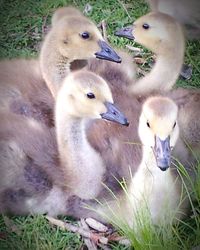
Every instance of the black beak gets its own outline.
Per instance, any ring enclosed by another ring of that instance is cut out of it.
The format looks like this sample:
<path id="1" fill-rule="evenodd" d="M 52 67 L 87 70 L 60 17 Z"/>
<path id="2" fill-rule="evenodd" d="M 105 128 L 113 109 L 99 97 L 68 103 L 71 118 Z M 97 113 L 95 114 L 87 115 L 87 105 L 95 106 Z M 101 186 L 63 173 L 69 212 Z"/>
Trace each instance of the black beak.
<path id="1" fill-rule="evenodd" d="M 124 37 L 129 39 L 134 40 L 134 37 L 132 33 L 133 32 L 133 28 L 130 26 L 128 27 L 126 27 L 119 30 L 115 32 L 115 35 L 120 37 Z"/>
<path id="2" fill-rule="evenodd" d="M 118 55 L 114 50 L 113 48 L 108 45 L 105 41 L 101 40 L 100 39 L 98 43 L 101 49 L 101 51 L 100 52 L 96 52 L 95 54 L 96 58 L 102 59 L 115 62 L 120 63 L 121 63 L 121 59 Z"/>
<path id="3" fill-rule="evenodd" d="M 162 140 L 158 137 L 156 135 L 155 139 L 155 143 L 154 152 L 156 158 L 157 166 L 163 171 L 167 170 L 170 167 L 171 163 L 171 154 L 170 141 L 170 137 L 168 137 L 164 140 Z"/>
<path id="4" fill-rule="evenodd" d="M 101 116 L 104 119 L 111 121 L 127 126 L 129 126 L 129 123 L 127 119 L 122 112 L 117 109 L 115 105 L 109 102 L 106 102 L 105 105 L 107 109 L 107 112 L 106 113 L 102 113 Z"/>

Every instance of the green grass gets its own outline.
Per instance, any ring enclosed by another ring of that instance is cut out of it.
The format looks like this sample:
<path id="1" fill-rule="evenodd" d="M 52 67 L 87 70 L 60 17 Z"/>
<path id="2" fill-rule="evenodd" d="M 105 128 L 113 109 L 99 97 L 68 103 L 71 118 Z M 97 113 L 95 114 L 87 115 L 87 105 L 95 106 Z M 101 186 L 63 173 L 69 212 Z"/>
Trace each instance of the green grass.
<path id="1" fill-rule="evenodd" d="M 6 227 L 4 223 L 4 218 L 2 217 L 0 221 L 1 228 L 1 232 L 5 233 L 0 241 L 0 250 L 13 249 L 17 250 L 38 249 L 48 250 L 63 249 L 79 249 L 82 244 L 82 241 L 79 236 L 72 233 L 63 231 L 55 227 L 49 225 L 45 218 L 41 216 L 29 216 L 24 218 L 22 217 L 18 217 L 12 218 L 12 222 L 15 226 L 11 225 Z"/>
<path id="2" fill-rule="evenodd" d="M 108 25 L 107 29 L 109 42 L 114 46 L 121 48 L 125 48 L 126 43 L 132 45 L 132 42 L 113 35 L 115 30 L 127 24 L 131 24 L 138 17 L 148 12 L 148 7 L 143 0 L 107 0 L 103 1 L 87 0 L 33 0 L 0 0 L 0 58 L 27 57 L 37 56 L 39 51 L 39 45 L 43 37 L 43 31 L 46 26 L 50 24 L 51 17 L 56 8 L 62 6 L 70 4 L 79 7 L 82 11 L 88 2 L 92 7 L 92 11 L 88 16 L 97 24 L 104 19 Z M 13 217 L 11 218 L 16 226 L 12 227 L 6 226 L 3 217 L 0 218 L 0 249 L 25 249 L 80 249 L 83 243 L 80 237 L 71 233 L 62 231 L 52 226 L 41 216 Z M 156 228 L 147 223 L 140 241 L 135 241 L 135 234 L 125 225 L 118 226 L 119 230 L 128 237 L 130 238 L 136 249 L 190 249 L 190 247 L 200 244 L 200 221 L 199 217 L 200 197 L 200 180 L 194 189 L 197 200 L 197 204 L 194 205 L 195 213 L 193 217 L 188 219 L 187 225 L 182 224 L 178 226 L 163 228 Z M 200 41 L 187 41 L 185 62 L 193 67 L 192 79 L 185 81 L 179 80 L 177 85 L 187 87 L 200 87 Z M 117 245 L 111 249 L 126 249 L 128 248 Z"/>

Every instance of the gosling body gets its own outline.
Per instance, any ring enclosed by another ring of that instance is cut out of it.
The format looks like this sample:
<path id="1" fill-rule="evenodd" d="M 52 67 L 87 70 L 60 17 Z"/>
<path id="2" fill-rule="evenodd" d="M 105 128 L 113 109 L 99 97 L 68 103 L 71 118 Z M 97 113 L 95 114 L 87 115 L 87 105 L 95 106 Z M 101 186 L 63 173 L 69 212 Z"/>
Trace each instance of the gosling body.
<path id="1" fill-rule="evenodd" d="M 149 0 L 146 2 L 148 2 L 152 11 L 157 11 L 165 13 L 170 15 L 173 17 L 183 25 L 185 29 L 188 39 L 198 39 L 200 36 L 199 13 L 200 13 L 200 4 L 198 0 L 193 0 L 189 2 L 190 1 L 184 0 L 180 1 L 174 0 L 170 0 L 166 1 L 162 0 Z"/>
<path id="2" fill-rule="evenodd" d="M 92 150 L 87 143 L 87 141 L 82 141 L 76 133 L 81 128 L 76 124 L 77 128 L 71 123 L 64 122 L 65 117 L 72 121 L 79 119 L 108 119 L 126 125 L 127 121 L 121 112 L 114 106 L 111 93 L 105 81 L 101 78 L 90 72 L 75 72 L 65 80 L 56 101 L 56 112 L 55 116 L 56 124 L 56 134 L 54 128 L 50 128 L 44 124 L 33 119 L 15 114 L 11 112 L 0 111 L 1 116 L 0 133 L 0 148 L 1 152 L 0 157 L 0 170 L 2 178 L 0 188 L 0 211 L 3 213 L 22 214 L 37 213 L 47 213 L 52 215 L 63 214 L 67 214 L 71 207 L 71 203 L 75 194 L 89 198 L 93 197 L 101 184 L 101 178 L 104 170 L 101 159 L 98 155 L 98 152 L 92 151 L 93 160 L 95 158 L 95 166 L 88 165 L 88 173 L 87 177 L 81 167 L 87 168 L 87 165 L 90 160 L 90 152 L 76 152 L 75 144 L 85 150 Z M 73 186 L 73 181 L 80 176 L 86 177 L 93 189 L 88 191 L 88 183 L 76 182 L 76 186 Z M 73 132 L 71 138 L 66 138 L 67 133 L 70 125 L 72 125 L 70 132 Z M 95 101 L 89 98 L 91 94 L 96 95 Z M 92 175 L 95 168 L 98 173 L 96 176 Z M 68 114 L 63 116 L 63 110 Z M 66 123 L 68 128 L 62 127 Z M 91 176 L 96 178 L 93 182 Z M 83 142 L 83 147 L 78 144 Z M 80 194 L 80 186 L 83 190 Z M 88 90 L 90 95 L 87 97 Z M 111 111 L 113 107 L 115 112 Z M 83 124 L 79 121 L 79 125 Z M 84 135 L 84 131 L 80 133 Z M 84 162 L 86 166 L 83 166 Z"/>

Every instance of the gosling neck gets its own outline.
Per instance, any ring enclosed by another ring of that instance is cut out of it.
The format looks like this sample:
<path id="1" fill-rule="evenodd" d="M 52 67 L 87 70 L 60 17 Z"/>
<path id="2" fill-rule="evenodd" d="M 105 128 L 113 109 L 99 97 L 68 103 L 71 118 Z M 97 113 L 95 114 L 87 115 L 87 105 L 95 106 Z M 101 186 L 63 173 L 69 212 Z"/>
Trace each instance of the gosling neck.
<path id="1" fill-rule="evenodd" d="M 165 53 L 161 53 L 157 55 L 157 57 L 155 65 L 154 65 L 152 70 L 145 76 L 136 81 L 136 83 L 133 83 L 131 87 L 131 92 L 134 94 L 140 94 L 138 95 L 148 94 L 154 91 L 165 92 L 171 89 L 175 83 L 179 76 L 182 67 L 184 56 L 184 42 L 183 44 L 179 43 L 179 48 L 173 49 L 170 50 Z"/>
<path id="2" fill-rule="evenodd" d="M 66 165 L 69 172 L 70 169 L 70 171 L 75 172 L 79 170 L 79 169 L 72 167 L 77 164 L 77 156 L 79 153 L 79 168 L 83 163 L 83 158 L 82 154 L 83 146 L 87 151 L 87 149 L 91 150 L 91 147 L 87 140 L 85 130 L 86 121 L 85 119 L 77 118 L 73 118 L 70 116 L 66 116 L 66 122 L 60 123 L 62 124 L 57 124 L 58 138 L 58 143 L 60 155 L 62 166 L 64 169 Z M 62 150 L 65 148 L 66 150 Z M 67 154 L 66 153 L 67 150 Z"/>
<path id="3" fill-rule="evenodd" d="M 142 158 L 141 162 L 140 167 L 139 169 L 144 170 L 142 171 L 148 172 L 152 174 L 151 171 L 155 170 L 153 169 L 159 170 L 158 166 L 157 168 L 156 165 L 156 161 L 155 156 L 153 150 L 150 146 L 147 146 L 143 145 L 142 148 Z"/>
<path id="4" fill-rule="evenodd" d="M 103 162 L 99 154 L 92 147 L 89 143 L 87 139 L 86 130 L 86 124 L 88 123 L 88 119 L 75 118 L 68 115 L 64 116 L 62 112 L 61 119 L 57 119 L 56 125 L 57 133 L 58 148 L 60 157 L 61 165 L 63 171 L 66 176 L 66 182 L 69 187 L 74 194 L 84 199 L 90 199 L 96 197 L 100 191 L 101 187 L 101 183 L 103 176 L 105 170 Z"/>
<path id="5" fill-rule="evenodd" d="M 43 47 L 42 48 L 40 58 L 40 64 L 43 77 L 46 82 L 47 85 L 51 92 L 54 97 L 56 96 L 58 91 L 61 86 L 62 81 L 66 75 L 70 72 L 70 68 L 71 60 L 66 56 L 68 55 L 64 56 L 60 53 L 58 49 L 50 39 L 48 36 Z"/>
<path id="6" fill-rule="evenodd" d="M 182 209 L 180 206 L 181 202 L 181 194 L 180 196 L 181 189 L 179 180 L 177 175 L 172 171 L 171 167 L 164 172 L 160 170 L 157 166 L 155 157 L 152 148 L 150 151 L 149 147 L 143 147 L 143 158 L 137 174 L 135 177 L 136 184 L 143 183 L 143 185 L 140 184 L 139 190 L 143 198 L 147 198 L 147 204 L 149 208 L 153 222 L 157 223 L 161 220 L 166 220 L 166 218 L 171 218 L 175 215 L 179 217 L 178 212 L 176 215 L 177 208 Z M 137 186 L 132 186 L 133 193 L 136 192 Z"/>

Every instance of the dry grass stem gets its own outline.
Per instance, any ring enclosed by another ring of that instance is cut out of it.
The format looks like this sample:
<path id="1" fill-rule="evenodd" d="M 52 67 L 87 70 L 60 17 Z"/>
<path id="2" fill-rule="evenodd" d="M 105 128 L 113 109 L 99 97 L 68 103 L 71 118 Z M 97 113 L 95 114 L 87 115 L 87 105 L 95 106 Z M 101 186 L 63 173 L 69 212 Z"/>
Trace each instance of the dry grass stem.
<path id="1" fill-rule="evenodd" d="M 67 230 L 72 232 L 77 233 L 82 236 L 88 238 L 97 243 L 107 244 L 108 243 L 108 239 L 105 237 L 99 235 L 95 233 L 89 231 L 77 226 L 73 225 L 69 223 L 65 222 L 62 221 L 49 216 L 46 216 L 47 220 L 54 225 L 55 225 L 59 227 L 64 230 Z"/>

